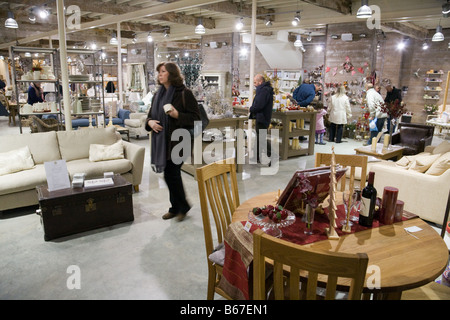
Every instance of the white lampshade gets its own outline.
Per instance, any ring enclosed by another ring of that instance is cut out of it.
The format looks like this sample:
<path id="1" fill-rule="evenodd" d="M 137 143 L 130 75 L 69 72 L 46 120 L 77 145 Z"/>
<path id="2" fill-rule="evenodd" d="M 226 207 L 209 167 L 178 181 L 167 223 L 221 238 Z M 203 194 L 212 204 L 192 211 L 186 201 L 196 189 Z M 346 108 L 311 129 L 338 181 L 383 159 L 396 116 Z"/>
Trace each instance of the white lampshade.
<path id="1" fill-rule="evenodd" d="M 438 25 L 437 29 L 436 27 L 436 32 L 433 36 L 432 41 L 434 42 L 443 41 L 444 39 L 444 35 L 442 33 L 442 26 Z"/>
<path id="2" fill-rule="evenodd" d="M 5 22 L 5 27 L 8 28 L 18 28 L 18 24 L 14 17 L 13 13 L 10 11 L 8 11 L 8 17 Z"/>
<path id="3" fill-rule="evenodd" d="M 200 19 L 199 18 L 199 23 L 195 28 L 195 33 L 198 34 L 205 34 L 205 28 L 202 24 L 202 20 Z"/>
<path id="4" fill-rule="evenodd" d="M 371 17 L 372 15 L 372 10 L 368 5 L 368 0 L 362 0 L 361 3 L 361 7 L 358 9 L 357 14 L 357 18 L 366 19 Z"/>
<path id="5" fill-rule="evenodd" d="M 118 41 L 116 36 L 114 33 L 111 38 L 109 43 L 112 45 L 118 45 Z"/>

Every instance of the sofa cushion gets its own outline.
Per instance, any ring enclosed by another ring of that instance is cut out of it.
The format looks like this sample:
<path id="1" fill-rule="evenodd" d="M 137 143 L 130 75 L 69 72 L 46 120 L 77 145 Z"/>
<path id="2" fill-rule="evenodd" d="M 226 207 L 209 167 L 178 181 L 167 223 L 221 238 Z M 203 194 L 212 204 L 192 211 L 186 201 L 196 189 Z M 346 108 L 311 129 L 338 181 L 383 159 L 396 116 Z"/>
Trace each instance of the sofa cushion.
<path id="1" fill-rule="evenodd" d="M 0 154 L 0 176 L 8 174 L 25 170 L 32 169 L 35 165 L 33 160 L 28 146 L 24 146 L 24 147 L 6 152 Z"/>
<path id="2" fill-rule="evenodd" d="M 441 154 L 446 153 L 450 151 L 450 142 L 443 140 L 445 141 L 443 141 L 433 149 L 432 153 L 435 154 Z"/>
<path id="3" fill-rule="evenodd" d="M 106 128 L 101 128 L 65 131 L 58 131 L 57 136 L 62 159 L 65 159 L 67 163 L 72 160 L 81 159 L 88 159 L 90 146 L 92 144 L 99 144 L 110 145 L 116 142 L 119 138 L 116 134 L 114 127 L 108 127 Z"/>
<path id="4" fill-rule="evenodd" d="M 436 160 L 440 157 L 440 153 L 435 155 L 431 154 L 432 155 L 420 155 L 415 157 L 415 159 L 409 168 L 409 170 L 419 171 L 417 172 L 423 173 L 429 169 L 435 160 Z"/>
<path id="5" fill-rule="evenodd" d="M 100 161 L 119 159 L 124 159 L 124 150 L 122 140 L 120 140 L 115 143 L 111 145 L 93 144 L 90 145 L 89 156 L 89 160 L 93 162 Z"/>
<path id="6" fill-rule="evenodd" d="M 425 173 L 425 174 L 438 176 L 442 174 L 447 170 L 450 168 L 450 151 L 446 153 L 445 153 L 438 158 Z"/>
<path id="7" fill-rule="evenodd" d="M 49 132 L 9 135 L 0 136 L 0 152 L 5 152 L 17 149 L 21 147 L 28 146 L 35 164 L 41 164 L 47 161 L 57 160 L 61 159 L 56 133 L 54 130 Z"/>
<path id="8" fill-rule="evenodd" d="M 33 169 L 22 171 L 0 176 L 0 195 L 7 194 L 24 191 L 32 189 L 39 185 L 45 184 L 47 183 L 45 169 L 43 164 L 37 164 Z"/>
<path id="9" fill-rule="evenodd" d="M 75 173 L 86 173 L 86 179 L 94 178 L 98 178 L 103 177 L 104 172 L 114 172 L 114 174 L 122 174 L 128 172 L 132 169 L 132 164 L 130 160 L 126 159 L 121 159 L 104 161 L 92 162 L 87 159 L 80 159 L 67 162 L 67 166 L 71 180 Z"/>

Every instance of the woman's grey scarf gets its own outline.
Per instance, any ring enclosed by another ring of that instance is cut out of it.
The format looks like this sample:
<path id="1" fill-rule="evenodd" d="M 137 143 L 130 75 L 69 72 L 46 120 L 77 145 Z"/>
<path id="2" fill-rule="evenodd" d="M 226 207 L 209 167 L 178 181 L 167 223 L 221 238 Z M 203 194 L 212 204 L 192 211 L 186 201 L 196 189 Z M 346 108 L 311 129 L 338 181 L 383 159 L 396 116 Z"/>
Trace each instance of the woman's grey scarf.
<path id="1" fill-rule="evenodd" d="M 164 111 L 163 107 L 165 104 L 172 103 L 173 96 L 175 89 L 172 85 L 167 89 L 162 85 L 155 95 L 151 111 L 151 116 L 152 120 L 158 120 L 163 129 L 158 133 L 152 131 L 151 158 L 151 165 L 154 172 L 159 173 L 164 171 L 166 165 L 168 150 L 169 150 L 168 145 L 170 142 L 169 131 L 169 116 Z"/>

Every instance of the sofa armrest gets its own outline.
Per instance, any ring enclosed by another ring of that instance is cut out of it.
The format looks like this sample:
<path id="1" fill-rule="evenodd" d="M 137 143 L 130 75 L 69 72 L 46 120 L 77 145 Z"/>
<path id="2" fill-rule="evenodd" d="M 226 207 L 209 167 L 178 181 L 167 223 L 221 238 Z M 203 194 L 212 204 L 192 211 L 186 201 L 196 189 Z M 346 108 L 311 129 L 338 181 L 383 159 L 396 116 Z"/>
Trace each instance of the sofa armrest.
<path id="1" fill-rule="evenodd" d="M 131 171 L 133 178 L 133 186 L 137 186 L 141 183 L 142 179 L 144 165 L 145 153 L 145 148 L 128 142 L 123 140 L 124 149 L 125 153 L 125 158 L 131 161 L 132 165 Z"/>

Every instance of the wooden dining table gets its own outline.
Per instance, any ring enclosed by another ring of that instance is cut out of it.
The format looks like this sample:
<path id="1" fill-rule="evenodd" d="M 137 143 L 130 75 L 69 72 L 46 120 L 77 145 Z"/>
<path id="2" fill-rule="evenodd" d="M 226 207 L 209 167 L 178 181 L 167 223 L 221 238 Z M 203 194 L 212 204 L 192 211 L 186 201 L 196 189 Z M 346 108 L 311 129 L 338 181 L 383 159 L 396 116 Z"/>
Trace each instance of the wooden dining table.
<path id="1" fill-rule="evenodd" d="M 325 239 L 306 244 L 305 247 L 332 252 L 353 253 L 367 253 L 369 260 L 365 284 L 363 291 L 366 298 L 372 294 L 375 299 L 400 299 L 403 291 L 422 286 L 433 281 L 443 272 L 447 265 L 449 256 L 449 251 L 445 243 L 438 233 L 419 217 L 413 216 L 390 225 L 381 225 L 352 233 L 341 234 L 338 240 Z M 252 208 L 275 203 L 278 192 L 270 192 L 253 197 L 242 203 L 233 214 L 232 223 L 247 221 L 249 212 Z M 404 228 L 419 227 L 420 231 L 408 233 Z M 348 280 L 344 280 L 338 284 L 345 288 L 348 284 Z"/>

